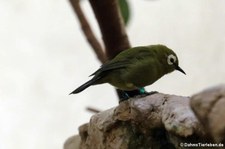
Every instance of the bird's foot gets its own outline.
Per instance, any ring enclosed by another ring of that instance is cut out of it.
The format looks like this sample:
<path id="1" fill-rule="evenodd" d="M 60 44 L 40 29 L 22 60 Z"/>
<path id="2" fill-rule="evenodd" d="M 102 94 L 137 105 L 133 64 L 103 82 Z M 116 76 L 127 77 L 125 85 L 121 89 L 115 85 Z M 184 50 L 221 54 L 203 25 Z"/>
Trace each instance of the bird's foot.
<path id="1" fill-rule="evenodd" d="M 118 91 L 120 96 L 119 103 L 123 101 L 128 100 L 130 98 L 136 97 L 136 96 L 141 94 L 139 89 L 137 89 L 135 90 L 130 91 L 116 90 Z"/>
<path id="2" fill-rule="evenodd" d="M 155 91 L 147 92 L 144 88 L 140 88 L 139 90 L 140 94 L 135 97 L 139 97 L 138 98 L 147 96 L 152 95 L 159 92 Z"/>
<path id="3" fill-rule="evenodd" d="M 120 94 L 119 104 L 120 103 L 124 101 L 129 99 L 130 98 L 139 98 L 151 95 L 159 92 L 155 91 L 148 92 L 143 88 L 139 88 L 138 90 L 128 91 L 126 91 L 118 90 Z"/>
<path id="4" fill-rule="evenodd" d="M 146 96 L 152 95 L 160 92 L 156 91 L 152 91 L 150 92 L 146 92 Z"/>

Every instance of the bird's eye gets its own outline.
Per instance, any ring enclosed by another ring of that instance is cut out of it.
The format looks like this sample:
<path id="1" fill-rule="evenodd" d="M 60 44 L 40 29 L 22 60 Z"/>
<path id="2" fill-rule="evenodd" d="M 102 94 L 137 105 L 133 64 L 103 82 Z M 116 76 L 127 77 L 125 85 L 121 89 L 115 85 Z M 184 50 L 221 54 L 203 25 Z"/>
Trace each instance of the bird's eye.
<path id="1" fill-rule="evenodd" d="M 171 54 L 171 56 L 170 54 L 167 58 L 167 62 L 169 65 L 173 65 L 176 61 L 176 56 L 175 56 Z"/>

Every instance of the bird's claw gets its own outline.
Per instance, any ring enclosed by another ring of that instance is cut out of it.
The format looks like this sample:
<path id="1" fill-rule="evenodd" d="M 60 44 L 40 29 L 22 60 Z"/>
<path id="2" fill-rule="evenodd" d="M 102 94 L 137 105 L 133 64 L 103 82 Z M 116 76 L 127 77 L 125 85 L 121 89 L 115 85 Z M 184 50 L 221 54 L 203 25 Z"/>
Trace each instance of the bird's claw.
<path id="1" fill-rule="evenodd" d="M 139 97 L 144 97 L 152 95 L 159 92 L 155 91 L 147 92 L 145 90 L 145 92 L 139 95 L 135 96 L 136 97 L 141 98 Z"/>
<path id="2" fill-rule="evenodd" d="M 141 91 L 139 95 L 132 96 L 128 96 L 130 95 L 124 91 L 122 94 L 122 96 L 119 100 L 119 104 L 120 103 L 124 101 L 129 99 L 130 98 L 140 98 L 152 95 L 157 93 L 159 92 L 155 91 L 148 92 L 146 91 L 142 92 Z"/>

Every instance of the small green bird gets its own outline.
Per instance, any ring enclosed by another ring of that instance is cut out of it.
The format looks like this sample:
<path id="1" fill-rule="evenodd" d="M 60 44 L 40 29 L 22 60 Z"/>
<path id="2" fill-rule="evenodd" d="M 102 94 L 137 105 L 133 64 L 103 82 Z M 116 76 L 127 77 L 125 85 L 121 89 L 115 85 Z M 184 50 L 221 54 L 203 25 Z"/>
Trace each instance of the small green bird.
<path id="1" fill-rule="evenodd" d="M 123 51 L 116 56 L 116 57 L 102 65 L 97 71 L 92 74 L 93 78 L 76 89 L 69 94 L 75 94 L 80 92 L 90 86 L 104 83 L 108 83 L 112 85 L 121 90 L 125 91 L 140 90 L 140 93 L 145 93 L 144 87 L 153 83 L 163 76 L 175 70 L 177 70 L 185 74 L 185 73 L 179 66 L 178 58 L 176 54 L 170 49 L 163 45 L 152 45 L 148 46 L 143 46 L 131 48 Z"/>

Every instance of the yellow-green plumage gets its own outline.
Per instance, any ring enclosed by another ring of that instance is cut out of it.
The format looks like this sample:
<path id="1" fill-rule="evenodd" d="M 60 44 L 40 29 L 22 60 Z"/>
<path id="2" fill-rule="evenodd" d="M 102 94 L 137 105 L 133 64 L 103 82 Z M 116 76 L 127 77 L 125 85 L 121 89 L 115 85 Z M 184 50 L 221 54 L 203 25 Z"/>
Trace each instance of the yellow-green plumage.
<path id="1" fill-rule="evenodd" d="M 126 50 L 125 50 L 118 54 L 115 58 L 108 62 L 102 65 L 103 66 L 91 75 L 95 76 L 92 79 L 76 89 L 70 94 L 78 93 L 91 85 L 93 85 L 105 83 L 109 83 L 119 89 L 126 91 L 137 89 L 150 85 L 156 81 L 164 75 L 173 71 L 176 69 L 184 73 L 184 72 L 178 65 L 178 59 L 175 53 L 170 49 L 165 46 L 161 45 L 153 45 L 147 46 L 136 47 Z"/>

